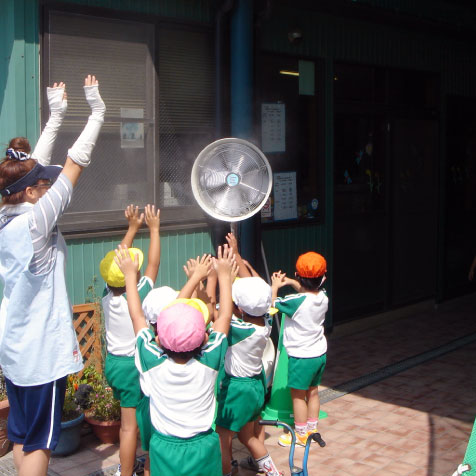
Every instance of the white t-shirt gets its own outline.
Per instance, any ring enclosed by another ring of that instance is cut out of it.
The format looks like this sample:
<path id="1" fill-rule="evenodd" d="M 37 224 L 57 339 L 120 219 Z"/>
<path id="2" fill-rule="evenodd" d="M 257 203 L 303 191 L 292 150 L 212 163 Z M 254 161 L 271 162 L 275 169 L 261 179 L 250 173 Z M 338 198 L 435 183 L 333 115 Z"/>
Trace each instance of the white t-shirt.
<path id="1" fill-rule="evenodd" d="M 328 307 L 328 299 L 324 291 L 320 291 L 317 295 L 310 293 L 302 293 L 289 295 L 283 298 L 277 298 L 274 306 L 286 315 L 283 333 L 283 343 L 289 356 L 301 358 L 313 358 L 323 355 L 327 350 L 327 343 L 324 333 L 324 325 L 325 317 Z"/>
<path id="2" fill-rule="evenodd" d="M 210 429 L 214 419 L 216 402 L 215 393 L 215 383 L 228 346 L 225 334 L 211 330 L 208 342 L 202 349 L 200 354 L 192 358 L 185 364 L 177 364 L 163 352 L 156 342 L 154 332 L 144 327 L 137 335 L 136 358 L 136 365 L 141 375 L 141 387 L 144 393 L 150 397 L 150 412 L 152 425 L 159 433 L 180 438 L 189 438 Z"/>
<path id="3" fill-rule="evenodd" d="M 131 318 L 129 313 L 126 294 L 114 296 L 114 294 L 106 288 L 102 303 L 105 321 L 107 347 L 107 351 L 113 355 L 126 356 L 133 356 L 135 349 L 136 339 Z M 148 277 L 143 275 L 138 282 L 137 287 L 141 302 L 153 288 L 153 281 Z"/>
<path id="4" fill-rule="evenodd" d="M 271 331 L 272 323 L 272 318 L 265 316 L 263 318 L 265 326 L 260 326 L 244 321 L 233 316 L 227 340 L 229 345 L 225 358 L 225 370 L 227 374 L 236 377 L 252 377 L 258 375 L 262 372 L 262 357 Z"/>

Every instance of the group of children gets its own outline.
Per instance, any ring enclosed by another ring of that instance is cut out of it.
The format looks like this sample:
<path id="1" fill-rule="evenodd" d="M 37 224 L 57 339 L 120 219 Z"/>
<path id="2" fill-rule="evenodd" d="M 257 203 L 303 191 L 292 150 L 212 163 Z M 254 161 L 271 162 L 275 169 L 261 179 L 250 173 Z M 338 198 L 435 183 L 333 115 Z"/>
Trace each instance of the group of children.
<path id="1" fill-rule="evenodd" d="M 291 389 L 298 445 L 305 445 L 309 434 L 316 431 L 319 413 L 318 388 L 326 362 L 326 342 L 323 326 L 329 300 L 322 288 L 325 280 L 326 260 L 313 251 L 300 256 L 296 265 L 296 276 L 294 280 L 279 271 L 272 274 L 272 286 L 268 285 L 239 254 L 237 241 L 232 233 L 226 237 L 227 243 L 218 248 L 216 258 L 208 255 L 188 260 L 184 267 L 188 281 L 179 292 L 165 286 L 153 289 L 160 263 L 159 211 L 149 204 L 141 214 L 136 206 L 129 205 L 124 212 L 129 225 L 126 235 L 117 249 L 109 252 L 100 263 L 100 271 L 107 285 L 102 302 L 105 319 L 107 350 L 105 375 L 121 406 L 120 464 L 115 476 L 132 476 L 137 472 L 135 453 L 138 427 L 143 449 L 150 453 L 144 471 L 147 476 L 219 476 L 232 474 L 232 439 L 235 434 L 249 450 L 257 470 L 268 476 L 281 475 L 264 445 L 264 434 L 256 424 L 264 405 L 267 387 L 262 364 L 263 354 L 271 332 L 273 314 L 278 310 L 286 315 L 283 333 L 283 343 L 289 356 L 288 385 Z M 140 274 L 143 258 L 142 251 L 132 247 L 134 236 L 144 221 L 150 229 L 150 247 L 144 277 Z M 297 293 L 281 298 L 277 296 L 279 288 L 290 285 Z M 278 441 L 281 446 L 290 446 L 290 435 L 284 433 Z"/>
<path id="2" fill-rule="evenodd" d="M 130 227 L 120 245 L 106 255 L 100 264 L 100 271 L 107 285 L 102 301 L 105 319 L 107 348 L 105 375 L 121 406 L 120 465 L 115 476 L 130 476 L 137 473 L 135 453 L 139 428 L 143 449 L 150 453 L 144 473 L 155 476 L 230 476 L 232 468 L 231 440 L 235 433 L 250 452 L 259 470 L 269 476 L 281 475 L 264 446 L 264 431 L 259 431 L 256 423 L 264 404 L 266 387 L 261 359 L 271 332 L 273 306 L 285 314 L 283 341 L 289 356 L 288 384 L 291 389 L 298 444 L 304 445 L 308 435 L 316 430 L 319 411 L 318 387 L 325 366 L 326 344 L 323 327 L 328 301 L 322 287 L 325 279 L 326 263 L 322 255 L 312 252 L 299 256 L 296 267 L 296 280 L 279 271 L 273 274 L 270 287 L 239 254 L 236 238 L 230 233 L 214 257 L 207 255 L 188 260 L 184 268 L 188 280 L 180 292 L 165 286 L 153 289 L 160 263 L 160 211 L 148 204 L 143 213 L 131 204 L 124 212 Z M 63 168 L 50 165 L 52 148 L 67 109 L 65 85 L 56 83 L 46 91 L 51 115 L 32 154 L 27 138 L 16 138 L 11 141 L 5 158 L 0 164 L 0 191 L 3 206 L 0 210 L 0 277 L 5 287 L 0 312 L 0 364 L 5 375 L 10 408 L 7 437 L 14 442 L 14 462 L 20 476 L 46 476 L 51 451 L 57 445 L 67 375 L 83 368 L 72 322 L 71 307 L 67 296 L 65 271 L 66 245 L 57 226 L 58 220 L 66 209 L 82 170 L 89 165 L 106 110 L 94 76 L 88 75 L 84 82 L 84 94 L 92 112 L 81 134 L 69 150 Z M 150 244 L 144 276 L 139 273 L 144 258 L 141 250 L 132 247 L 135 235 L 145 221 L 150 231 Z M 278 290 L 288 284 L 297 292 L 284 298 L 277 298 Z M 283 434 L 278 443 L 284 446 L 290 444 L 289 436 Z"/>

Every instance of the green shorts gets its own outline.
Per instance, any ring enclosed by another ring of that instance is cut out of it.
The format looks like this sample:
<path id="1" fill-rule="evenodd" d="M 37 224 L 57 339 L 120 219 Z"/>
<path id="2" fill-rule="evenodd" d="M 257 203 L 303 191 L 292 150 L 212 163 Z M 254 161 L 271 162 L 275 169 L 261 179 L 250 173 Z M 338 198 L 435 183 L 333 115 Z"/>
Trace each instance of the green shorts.
<path id="1" fill-rule="evenodd" d="M 154 430 L 152 436 L 150 443 L 150 453 L 151 475 L 170 476 L 222 476 L 222 471 L 221 452 L 218 434 L 211 430 L 201 433 L 191 438 L 184 439 L 171 436 L 163 435 Z"/>
<path id="2" fill-rule="evenodd" d="M 140 388 L 139 373 L 135 365 L 135 360 L 134 356 L 118 356 L 108 353 L 106 357 L 105 368 L 105 376 L 109 385 L 111 386 L 115 398 L 120 401 L 120 407 L 137 407 L 142 397 L 142 393 Z"/>
<path id="3" fill-rule="evenodd" d="M 321 382 L 326 363 L 326 353 L 316 358 L 303 358 L 289 357 L 288 368 L 288 387 L 303 390 L 307 390 L 311 387 L 317 387 Z"/>
<path id="4" fill-rule="evenodd" d="M 136 415 L 137 423 L 139 428 L 141 441 L 141 446 L 144 451 L 149 451 L 150 441 L 152 434 L 153 429 L 150 416 L 150 397 L 143 396 L 136 409 Z"/>
<path id="5" fill-rule="evenodd" d="M 218 394 L 217 404 L 218 408 L 217 415 L 215 422 L 217 426 L 228 429 L 234 432 L 239 432 L 248 422 L 256 420 L 259 416 L 264 405 L 265 391 L 265 384 L 263 381 L 263 373 L 254 377 L 233 377 L 226 375 L 222 382 L 221 388 Z"/>

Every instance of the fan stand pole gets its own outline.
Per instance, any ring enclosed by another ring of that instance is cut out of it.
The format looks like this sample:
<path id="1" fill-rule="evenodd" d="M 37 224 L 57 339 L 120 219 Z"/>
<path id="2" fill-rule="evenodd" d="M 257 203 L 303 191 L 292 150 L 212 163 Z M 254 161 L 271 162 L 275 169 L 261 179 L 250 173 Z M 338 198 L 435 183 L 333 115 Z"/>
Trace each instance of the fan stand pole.
<path id="1" fill-rule="evenodd" d="M 230 225 L 230 229 L 231 233 L 233 233 L 238 240 L 239 238 L 238 233 L 238 229 L 239 225 L 238 222 L 231 222 Z"/>
<path id="2" fill-rule="evenodd" d="M 261 239 L 261 252 L 264 268 L 266 276 L 266 281 L 267 279 L 268 284 L 271 284 L 271 281 L 268 266 L 264 248 L 263 242 Z"/>

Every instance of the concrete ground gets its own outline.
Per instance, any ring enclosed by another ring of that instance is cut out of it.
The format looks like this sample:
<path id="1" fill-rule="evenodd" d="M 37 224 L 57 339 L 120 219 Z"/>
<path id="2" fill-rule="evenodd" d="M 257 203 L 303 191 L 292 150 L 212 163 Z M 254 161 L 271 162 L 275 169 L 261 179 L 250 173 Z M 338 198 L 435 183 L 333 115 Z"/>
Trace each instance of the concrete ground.
<path id="1" fill-rule="evenodd" d="M 451 476 L 463 459 L 476 414 L 476 321 L 475 316 L 476 298 L 475 294 L 444 303 L 437 308 L 429 302 L 335 327 L 334 331 L 328 338 L 329 345 L 327 365 L 321 390 L 321 408 L 329 415 L 319 422 L 319 430 L 327 444 L 323 449 L 313 442 L 308 461 L 309 476 L 395 476 Z M 83 437 L 80 450 L 72 456 L 51 458 L 50 476 L 94 476 L 114 474 L 119 461 L 118 446 L 101 444 L 90 434 Z M 288 450 L 277 445 L 280 430 L 268 426 L 266 443 L 270 453 L 280 469 L 289 476 Z M 14 474 L 11 452 L 0 459 L 0 475 Z M 234 456 L 237 460 L 246 459 L 248 451 L 235 439 L 233 444 Z M 300 465 L 304 450 L 298 447 L 295 454 L 295 464 Z M 236 475 L 249 476 L 257 473 L 239 467 Z"/>

